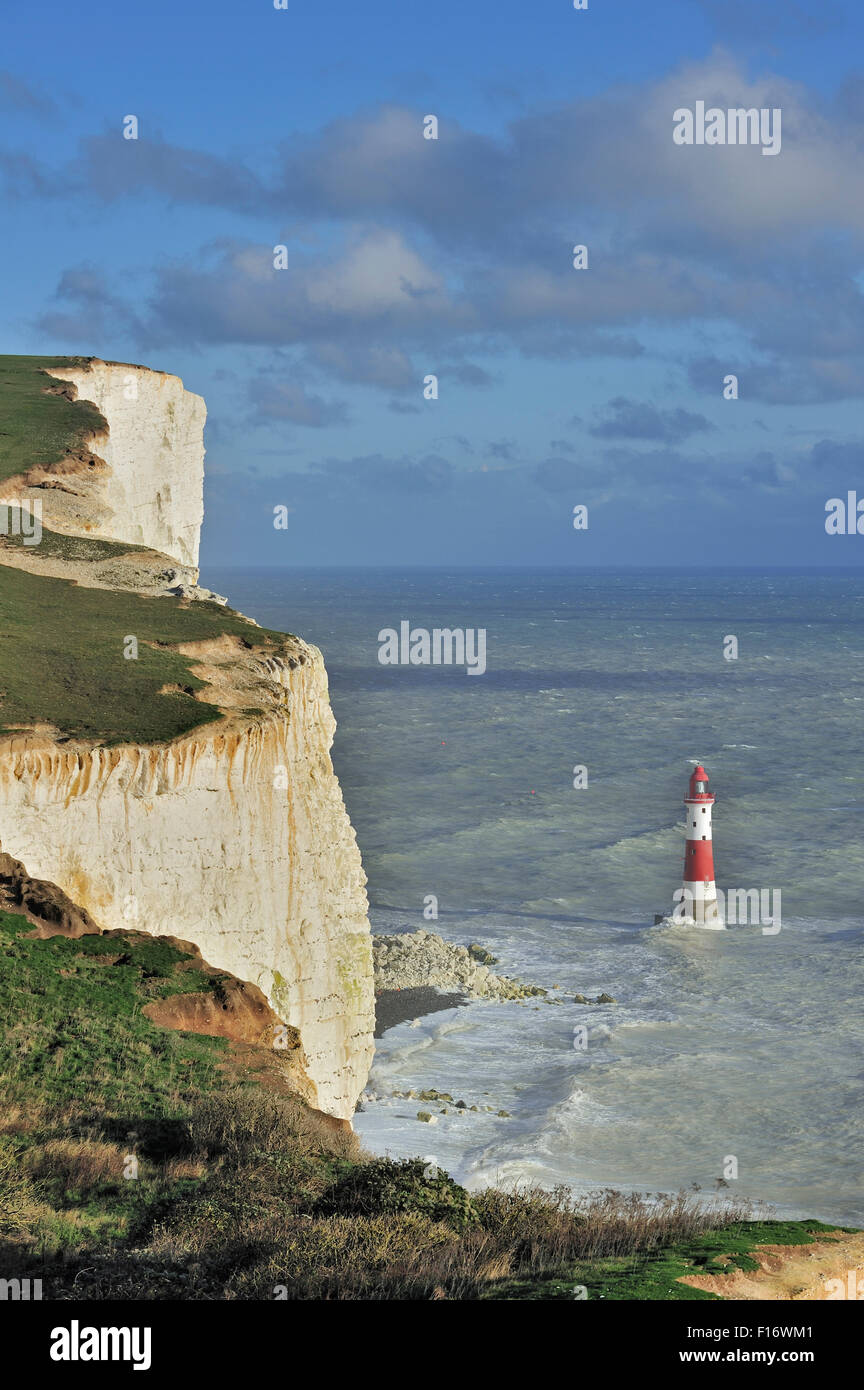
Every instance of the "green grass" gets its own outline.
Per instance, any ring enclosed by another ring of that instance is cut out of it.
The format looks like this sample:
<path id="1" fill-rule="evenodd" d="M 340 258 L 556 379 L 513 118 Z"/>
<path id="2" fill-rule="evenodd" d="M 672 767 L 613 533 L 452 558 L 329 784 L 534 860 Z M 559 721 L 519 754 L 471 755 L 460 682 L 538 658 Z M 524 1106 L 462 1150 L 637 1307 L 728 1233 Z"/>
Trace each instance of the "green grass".
<path id="1" fill-rule="evenodd" d="M 61 736 L 108 744 L 165 742 L 218 717 L 218 708 L 193 697 L 203 684 L 191 671 L 195 659 L 149 644 L 191 642 L 234 633 L 252 647 L 281 644 L 283 635 L 256 628 L 219 604 L 200 602 L 184 607 L 180 599 L 144 597 L 130 592 L 85 588 L 66 581 L 0 566 L 0 734 L 44 722 L 57 728 Z M 138 659 L 124 658 L 124 641 L 130 634 L 138 639 Z M 180 686 L 181 692 L 157 694 L 163 684 Z"/>
<path id="2" fill-rule="evenodd" d="M 754 1271 L 761 1268 L 752 1253 L 760 1245 L 805 1245 L 814 1243 L 814 1239 L 838 1228 L 810 1219 L 799 1221 L 742 1221 L 718 1230 L 711 1230 L 651 1252 L 594 1261 L 551 1272 L 543 1278 L 503 1280 L 483 1296 L 493 1300 L 573 1300 L 576 1286 L 585 1287 L 588 1300 L 623 1301 L 719 1301 L 719 1295 L 679 1282 L 685 1276 L 722 1275 L 736 1270 Z"/>
<path id="3" fill-rule="evenodd" d="M 12 534 L 0 537 L 2 548 L 20 549 L 26 554 L 28 550 L 36 557 L 45 557 L 84 562 L 96 562 L 134 553 L 148 553 L 147 547 L 125 542 L 121 542 L 86 536 L 71 536 L 51 531 L 43 525 L 38 546 L 27 545 L 23 534 Z M 176 568 L 176 563 L 166 557 L 166 567 Z"/>
<path id="4" fill-rule="evenodd" d="M 115 937 L 28 939 L 31 924 L 21 916 L 0 911 L 0 1016 L 5 1022 L 0 1044 L 0 1074 L 5 1105 L 28 1105 L 36 1096 L 43 1107 L 76 1107 L 84 1115 L 95 1097 L 100 1117 L 177 1115 L 182 1098 L 202 1094 L 216 1083 L 225 1040 L 173 1032 L 153 1025 L 140 1011 L 145 1003 L 171 994 L 218 989 L 218 978 L 193 969 L 177 971 L 177 965 L 192 958 L 163 941 L 134 932 Z"/>
<path id="5" fill-rule="evenodd" d="M 105 427 L 105 420 L 93 404 L 85 401 L 70 402 L 65 397 L 46 393 L 47 387 L 64 383 L 44 373 L 53 366 L 83 366 L 88 359 L 77 357 L 51 357 L 0 355 L 0 482 L 37 464 L 48 465 L 60 461 L 71 451 L 85 445 L 89 434 Z"/>
<path id="6" fill-rule="evenodd" d="M 158 1027 L 141 1012 L 149 1002 L 175 994 L 208 991 L 217 995 L 226 976 L 202 971 L 195 957 L 167 941 L 132 930 L 102 936 L 35 938 L 28 920 L 0 910 L 0 1263 L 5 1271 L 44 1262 L 53 1272 L 53 1289 L 79 1270 L 69 1260 L 112 1260 L 117 1247 L 175 1211 L 197 1222 L 208 1210 L 214 1227 L 268 1204 L 269 1198 L 242 1181 L 223 1182 L 222 1167 L 236 1175 L 238 1153 L 268 1174 L 267 1186 L 292 1193 L 291 1201 L 311 1202 L 345 1171 L 345 1152 L 356 1146 L 352 1136 L 330 1131 L 300 1100 L 271 1099 L 247 1079 L 248 1048 L 235 1055 L 228 1040 Z M 123 1171 L 128 1151 L 138 1159 L 139 1176 L 130 1182 Z M 143 1270 L 130 1263 L 140 1281 L 149 1281 L 154 1267 L 145 1258 Z M 169 1291 L 177 1286 L 170 1267 L 160 1272 Z M 201 1206 L 191 1200 L 201 1190 Z"/>

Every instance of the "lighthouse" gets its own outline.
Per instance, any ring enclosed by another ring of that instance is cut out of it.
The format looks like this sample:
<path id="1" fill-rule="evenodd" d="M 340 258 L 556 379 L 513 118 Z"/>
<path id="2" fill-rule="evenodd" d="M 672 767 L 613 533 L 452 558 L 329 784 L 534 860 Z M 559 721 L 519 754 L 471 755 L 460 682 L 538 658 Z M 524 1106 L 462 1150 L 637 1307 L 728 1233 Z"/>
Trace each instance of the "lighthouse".
<path id="1" fill-rule="evenodd" d="M 712 837 L 712 809 L 715 799 L 708 789 L 708 775 L 700 763 L 690 777 L 689 792 L 685 799 L 686 823 L 686 845 L 683 878 L 684 902 L 687 906 L 685 917 L 700 926 L 723 928 L 723 923 L 718 913 L 717 896 L 714 873 Z"/>

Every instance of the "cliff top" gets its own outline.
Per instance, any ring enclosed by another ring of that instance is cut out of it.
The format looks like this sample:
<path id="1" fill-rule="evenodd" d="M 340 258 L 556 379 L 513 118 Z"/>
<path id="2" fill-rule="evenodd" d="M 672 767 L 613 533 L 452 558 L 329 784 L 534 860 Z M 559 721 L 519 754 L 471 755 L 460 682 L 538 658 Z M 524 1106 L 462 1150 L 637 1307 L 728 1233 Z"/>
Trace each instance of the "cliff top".
<path id="1" fill-rule="evenodd" d="M 240 615 L 215 603 L 189 603 L 173 598 L 149 598 L 133 592 L 103 588 L 96 589 L 3 566 L 0 570 L 0 735 L 42 729 L 63 737 L 107 744 L 163 742 L 221 717 L 222 705 L 197 697 L 209 684 L 194 673 L 196 655 L 177 647 L 234 638 L 235 657 L 284 654 L 289 637 L 259 628 Z M 256 707 L 254 687 L 248 693 L 247 715 L 263 715 L 265 708 Z M 130 637 L 137 643 L 137 658 L 126 657 Z"/>
<path id="2" fill-rule="evenodd" d="M 74 400 L 70 384 L 49 375 L 52 367 L 86 367 L 90 359 L 82 357 L 56 357 L 0 355 L 0 482 L 36 465 L 51 465 L 84 448 L 92 435 L 106 428 L 104 417 L 91 402 Z"/>
<path id="3" fill-rule="evenodd" d="M 0 482 L 35 466 L 50 466 L 87 448 L 88 439 L 106 429 L 106 420 L 91 401 L 76 399 L 74 387 L 67 381 L 51 375 L 51 368 L 85 369 L 103 359 L 83 356 L 0 355 Z M 106 362 L 107 366 L 128 366 L 135 370 L 153 371 L 139 364 Z M 155 372 L 159 377 L 170 374 Z"/>
<path id="4" fill-rule="evenodd" d="M 111 538 L 112 519 L 128 526 L 132 498 L 121 492 L 119 508 L 98 533 L 99 512 L 86 512 L 87 497 L 115 471 L 90 452 L 91 442 L 106 440 L 109 424 L 93 402 L 77 398 L 76 385 L 51 375 L 51 371 L 126 365 L 183 388 L 168 374 L 91 357 L 5 356 L 0 356 L 0 502 L 3 480 L 16 479 L 9 487 L 24 492 L 47 507 L 70 499 L 82 509 L 58 514 L 64 533 L 42 524 L 37 543 L 21 534 L 0 534 L 0 737 L 23 734 L 32 739 L 78 740 L 104 745 L 162 743 L 220 719 L 227 729 L 238 714 L 256 719 L 272 707 L 274 685 L 257 679 L 262 657 L 304 661 L 308 649 L 295 638 L 264 629 L 219 603 L 196 585 L 197 570 L 150 546 Z M 222 663 L 236 665 L 234 688 L 211 666 L 200 668 L 194 644 L 222 645 Z M 129 465 L 156 497 L 162 483 L 157 475 L 149 482 L 134 453 Z M 180 471 L 196 472 L 195 460 L 179 453 Z M 153 439 L 143 438 L 141 462 L 147 464 Z M 199 487 L 204 446 L 199 443 L 197 465 Z M 164 485 L 177 504 L 174 479 Z M 203 420 L 196 417 L 199 441 Z"/>

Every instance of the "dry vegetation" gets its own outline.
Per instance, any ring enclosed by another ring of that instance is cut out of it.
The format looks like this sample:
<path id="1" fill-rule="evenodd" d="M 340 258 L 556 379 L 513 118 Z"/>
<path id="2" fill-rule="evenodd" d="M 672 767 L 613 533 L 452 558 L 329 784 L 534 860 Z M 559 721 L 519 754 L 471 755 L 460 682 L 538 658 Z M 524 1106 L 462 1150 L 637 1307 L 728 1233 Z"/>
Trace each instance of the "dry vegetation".
<path id="1" fill-rule="evenodd" d="M 139 1176 L 133 1183 L 123 1176 L 129 1145 L 91 1133 L 65 1139 L 44 1136 L 38 1124 L 25 1150 L 7 1154 L 0 1176 L 7 1242 L 4 1263 L 34 1274 L 34 1256 L 51 1297 L 67 1299 L 466 1299 L 524 1295 L 526 1285 L 572 1291 L 584 1271 L 690 1241 L 712 1228 L 743 1220 L 747 1213 L 726 1203 L 710 1212 L 687 1196 L 658 1199 L 607 1192 L 576 1199 L 566 1189 L 513 1188 L 470 1195 L 443 1173 L 429 1173 L 421 1159 L 393 1162 L 363 1155 L 353 1135 L 333 1130 L 300 1102 L 241 1087 L 202 1099 L 182 1122 L 150 1134 L 140 1146 Z"/>
<path id="2" fill-rule="evenodd" d="M 747 1210 L 719 1197 L 707 1205 L 691 1193 L 672 1197 L 600 1192 L 587 1197 L 527 1187 L 469 1192 L 419 1159 L 396 1161 L 362 1153 L 356 1139 L 279 1086 L 267 1088 L 267 1067 L 250 1065 L 251 1054 L 273 1061 L 270 1050 L 244 1046 L 241 1067 L 228 1040 L 157 1027 L 142 1010 L 154 1000 L 213 986 L 213 979 L 177 944 L 132 932 L 103 937 L 33 939 L 25 918 L 0 912 L 0 1015 L 6 1020 L 0 1044 L 0 1266 L 5 1278 L 40 1277 L 46 1299 L 378 1300 L 575 1298 L 582 1288 L 590 1298 L 712 1298 L 713 1293 L 679 1283 L 681 1276 L 752 1267 L 750 1253 L 758 1242 L 805 1244 L 818 1223 L 753 1222 Z"/>

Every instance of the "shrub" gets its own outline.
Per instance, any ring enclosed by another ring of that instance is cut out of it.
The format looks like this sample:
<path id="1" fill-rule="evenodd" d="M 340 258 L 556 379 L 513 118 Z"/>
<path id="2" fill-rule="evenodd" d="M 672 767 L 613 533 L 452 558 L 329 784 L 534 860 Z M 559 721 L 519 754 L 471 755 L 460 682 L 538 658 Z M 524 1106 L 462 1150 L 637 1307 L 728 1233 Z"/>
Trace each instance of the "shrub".
<path id="1" fill-rule="evenodd" d="M 366 1216 L 411 1213 L 444 1223 L 461 1232 L 478 1223 L 478 1217 L 473 1201 L 466 1191 L 441 1170 L 429 1171 L 424 1159 L 377 1159 L 353 1169 L 328 1189 L 316 1205 L 316 1213 L 322 1215 Z"/>
<path id="2" fill-rule="evenodd" d="M 622 1193 L 608 1188 L 575 1196 L 565 1185 L 548 1191 L 538 1186 L 514 1184 L 510 1187 L 490 1188 L 478 1194 L 474 1203 L 482 1227 L 500 1242 L 507 1242 L 526 1268 L 586 1259 L 602 1259 L 650 1252 L 750 1218 L 750 1204 L 721 1199 L 712 1203 L 700 1202 L 692 1193 L 658 1194 Z"/>
<path id="3" fill-rule="evenodd" d="M 326 1117 L 312 1110 L 301 1101 L 287 1096 L 279 1096 L 250 1087 L 239 1088 L 205 1097 L 193 1109 L 185 1123 L 190 1151 L 224 1157 L 233 1167 L 257 1154 L 282 1154 L 287 1152 L 353 1158 L 359 1149 L 355 1134 L 333 1128 Z"/>

